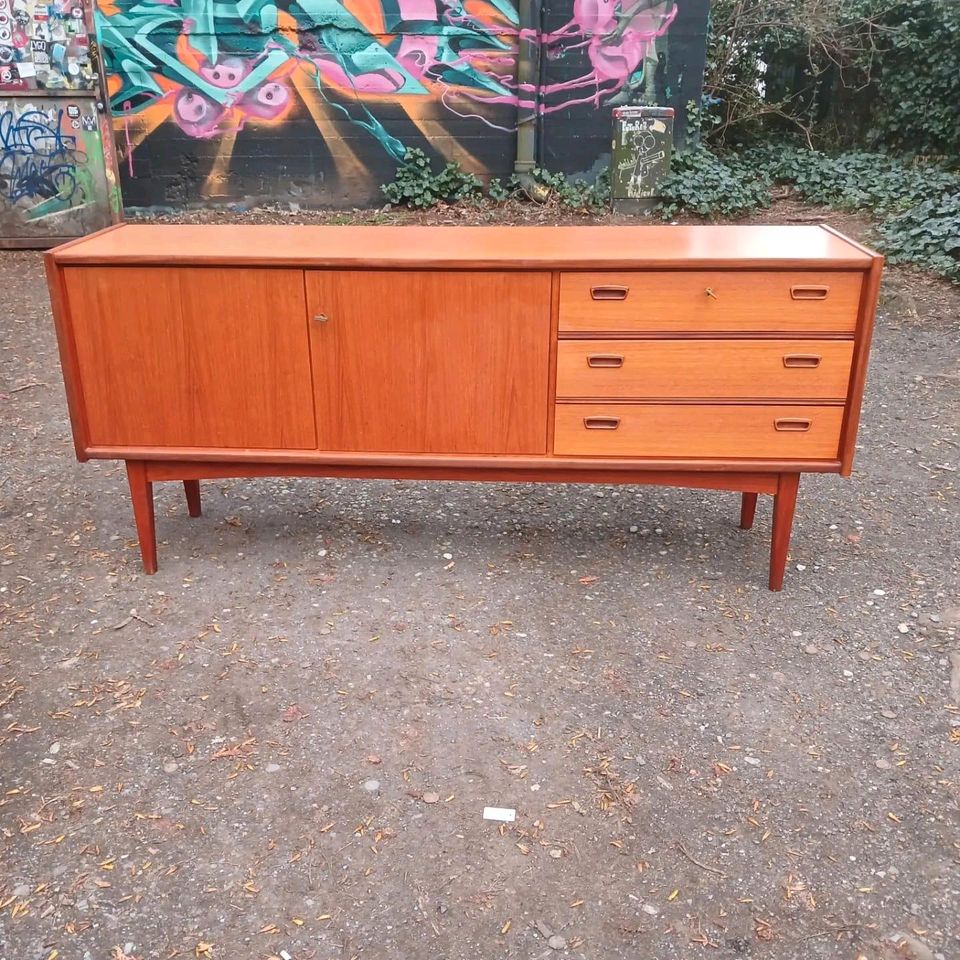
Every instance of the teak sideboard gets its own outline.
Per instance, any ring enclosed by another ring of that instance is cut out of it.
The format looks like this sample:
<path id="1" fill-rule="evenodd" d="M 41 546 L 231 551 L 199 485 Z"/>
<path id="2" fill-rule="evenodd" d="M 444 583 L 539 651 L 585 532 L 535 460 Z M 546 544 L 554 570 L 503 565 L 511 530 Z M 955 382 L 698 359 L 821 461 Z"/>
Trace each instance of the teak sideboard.
<path id="1" fill-rule="evenodd" d="M 125 460 L 144 568 L 157 570 L 152 484 L 164 480 L 183 480 L 190 516 L 200 514 L 200 479 L 284 475 L 337 477 L 660 484 L 742 491 L 741 527 L 752 526 L 758 493 L 774 495 L 769 588 L 781 589 L 801 472 L 851 472 L 882 263 L 882 257 L 825 226 L 428 227 L 264 226 L 122 224 L 47 252 L 46 265 L 77 457 Z"/>

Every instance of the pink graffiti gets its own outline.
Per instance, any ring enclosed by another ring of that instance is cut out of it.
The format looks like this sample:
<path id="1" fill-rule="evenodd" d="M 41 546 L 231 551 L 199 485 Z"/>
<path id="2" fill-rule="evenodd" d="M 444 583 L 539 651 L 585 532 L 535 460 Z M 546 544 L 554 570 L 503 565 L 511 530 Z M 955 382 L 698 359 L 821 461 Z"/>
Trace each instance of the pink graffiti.
<path id="1" fill-rule="evenodd" d="M 209 83 L 222 88 L 233 88 L 250 72 L 250 63 L 238 57 L 230 57 L 211 65 L 207 63 L 200 67 L 200 73 Z"/>
<path id="2" fill-rule="evenodd" d="M 589 102 L 597 107 L 628 85 L 633 88 L 646 81 L 645 68 L 656 65 L 656 41 L 665 35 L 677 16 L 677 0 L 573 0 L 571 19 L 552 33 L 512 30 L 498 23 L 496 36 L 507 45 L 503 50 L 465 46 L 454 49 L 440 30 L 430 34 L 401 34 L 386 58 L 343 57 L 305 30 L 295 59 L 314 67 L 320 80 L 352 92 L 356 98 L 401 95 L 410 91 L 412 77 L 454 115 L 478 119 L 495 129 L 507 130 L 484 117 L 480 106 L 507 104 L 546 114 Z M 290 107 L 294 95 L 287 73 L 277 73 L 252 90 L 240 91 L 258 61 L 254 58 L 234 55 L 200 63 L 196 70 L 208 86 L 203 90 L 183 86 L 166 94 L 173 119 L 188 136 L 206 139 L 220 135 L 228 128 L 241 129 L 248 120 L 267 121 L 278 119 Z M 575 50 L 581 50 L 586 62 L 576 77 L 538 87 L 516 81 L 516 67 L 519 43 L 532 41 L 539 45 L 542 56 L 559 60 Z M 436 0 L 396 0 L 400 17 L 407 23 L 428 22 L 444 27 L 459 21 L 475 27 L 481 22 Z M 197 26 L 189 17 L 182 22 L 182 33 L 189 35 Z M 224 93 L 212 96 L 211 86 Z M 178 0 L 154 0 L 165 4 Z"/>
<path id="3" fill-rule="evenodd" d="M 592 71 L 574 79 L 546 86 L 540 91 L 545 100 L 554 95 L 575 90 L 593 89 L 593 93 L 578 100 L 551 105 L 541 104 L 541 112 L 547 113 L 566 108 L 576 103 L 594 102 L 598 107 L 602 96 L 615 93 L 626 83 L 644 60 L 653 52 L 656 39 L 666 34 L 677 14 L 677 3 L 667 0 L 649 8 L 640 0 L 624 12 L 622 0 L 575 0 L 572 19 L 557 31 L 542 38 L 545 51 L 585 46 Z"/>

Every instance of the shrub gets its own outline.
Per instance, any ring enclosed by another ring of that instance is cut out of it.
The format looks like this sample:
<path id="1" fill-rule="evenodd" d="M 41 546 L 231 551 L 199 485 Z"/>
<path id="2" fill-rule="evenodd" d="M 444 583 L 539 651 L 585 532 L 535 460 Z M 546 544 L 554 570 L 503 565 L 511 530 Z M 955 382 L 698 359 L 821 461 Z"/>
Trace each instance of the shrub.
<path id="1" fill-rule="evenodd" d="M 905 211 L 890 217 L 876 228 L 880 244 L 891 263 L 911 262 L 937 272 L 960 284 L 960 190 L 949 194 L 925 200 Z"/>
<path id="2" fill-rule="evenodd" d="M 683 210 L 706 217 L 739 217 L 770 204 L 770 197 L 767 180 L 762 173 L 739 160 L 733 155 L 721 157 L 701 146 L 674 155 L 670 175 L 661 183 L 659 210 L 666 219 Z"/>
<path id="3" fill-rule="evenodd" d="M 381 191 L 390 203 L 418 208 L 429 208 L 440 202 L 453 203 L 472 197 L 479 197 L 482 193 L 482 185 L 479 178 L 463 171 L 458 163 L 447 163 L 439 173 L 434 173 L 430 160 L 421 149 L 408 148 L 392 182 L 381 186 Z"/>
<path id="4" fill-rule="evenodd" d="M 876 215 L 904 209 L 932 196 L 938 196 L 960 187 L 960 175 L 950 173 L 935 165 L 896 158 L 884 153 L 850 151 L 831 156 L 794 145 L 780 143 L 760 146 L 743 151 L 743 162 L 758 169 L 773 182 L 790 184 L 802 199 L 836 208 L 868 211 Z"/>

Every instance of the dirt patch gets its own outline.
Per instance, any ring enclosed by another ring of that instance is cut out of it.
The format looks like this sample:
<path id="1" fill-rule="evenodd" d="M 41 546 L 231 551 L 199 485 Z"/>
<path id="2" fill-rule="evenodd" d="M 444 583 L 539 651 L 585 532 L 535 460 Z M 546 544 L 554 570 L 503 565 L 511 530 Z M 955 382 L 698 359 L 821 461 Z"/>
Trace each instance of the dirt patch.
<path id="1" fill-rule="evenodd" d="M 205 482 L 203 518 L 189 520 L 178 484 L 158 485 L 159 575 L 141 575 L 123 473 L 117 464 L 74 462 L 39 255 L 13 252 L 0 257 L 6 312 L 0 330 L 0 959 L 119 960 L 126 958 L 363 958 L 590 957 L 951 958 L 957 957 L 960 719 L 950 685 L 958 622 L 958 290 L 914 272 L 888 271 L 854 478 L 804 477 L 785 592 L 764 589 L 769 504 L 750 534 L 738 530 L 735 495 L 695 491 L 574 486 L 277 480 Z M 814 216 L 808 208 L 780 203 L 763 221 Z M 484 806 L 514 808 L 514 823 L 483 820 Z M 841 229 L 863 236 L 864 220 L 828 215 Z M 424 222 L 462 222 L 460 212 L 433 211 Z M 522 222 L 542 222 L 546 209 L 522 207 Z M 336 221 L 333 213 L 288 220 Z"/>

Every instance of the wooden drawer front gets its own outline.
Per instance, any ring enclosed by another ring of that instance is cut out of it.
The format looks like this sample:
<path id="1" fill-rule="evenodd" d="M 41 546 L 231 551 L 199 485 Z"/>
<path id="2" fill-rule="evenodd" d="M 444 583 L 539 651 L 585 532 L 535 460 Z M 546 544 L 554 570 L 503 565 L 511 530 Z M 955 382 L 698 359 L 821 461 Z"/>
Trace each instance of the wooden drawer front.
<path id="1" fill-rule="evenodd" d="M 837 458 L 844 407 L 837 406 L 789 405 L 627 404 L 605 403 L 583 404 L 561 403 L 556 406 L 554 453 L 558 455 L 714 458 L 831 459 Z"/>
<path id="2" fill-rule="evenodd" d="M 853 340 L 561 340 L 558 345 L 557 376 L 557 396 L 561 398 L 674 398 L 783 399 L 828 400 L 846 398 L 853 352 Z"/>
<path id="3" fill-rule="evenodd" d="M 814 331 L 853 332 L 857 321 L 862 274 L 855 272 L 732 272 L 640 271 L 609 273 L 562 273 L 560 282 L 559 331 Z"/>

